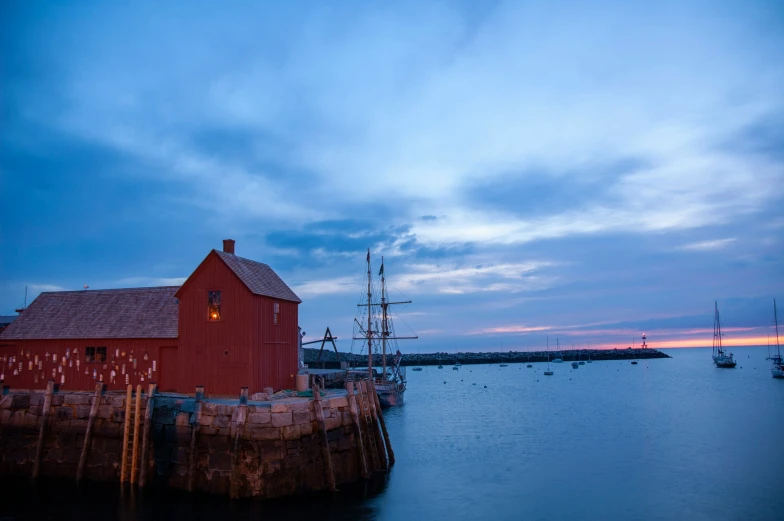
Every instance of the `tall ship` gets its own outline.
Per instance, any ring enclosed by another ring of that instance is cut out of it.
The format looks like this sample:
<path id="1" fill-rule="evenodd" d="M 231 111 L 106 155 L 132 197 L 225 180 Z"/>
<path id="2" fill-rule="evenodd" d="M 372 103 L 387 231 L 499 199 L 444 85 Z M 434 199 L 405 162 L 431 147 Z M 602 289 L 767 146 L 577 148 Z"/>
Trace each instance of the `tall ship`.
<path id="1" fill-rule="evenodd" d="M 368 248 L 366 259 L 366 293 L 359 304 L 357 316 L 354 320 L 354 329 L 353 340 L 359 341 L 367 347 L 368 358 L 367 365 L 367 375 L 374 380 L 381 407 L 403 406 L 406 383 L 405 367 L 400 364 L 403 356 L 397 346 L 397 340 L 417 339 L 417 336 L 400 336 L 396 335 L 390 311 L 390 306 L 412 303 L 409 301 L 391 302 L 388 296 L 383 256 L 378 274 L 378 282 L 374 282 L 372 275 L 370 251 Z M 374 368 L 374 352 L 381 354 L 381 368 L 380 372 Z M 388 360 L 388 354 L 393 355 Z"/>
<path id="2" fill-rule="evenodd" d="M 720 322 L 720 316 L 716 300 L 714 303 L 715 307 L 714 322 L 713 347 L 712 358 L 717 368 L 732 368 L 736 367 L 736 362 L 733 358 L 733 355 L 724 349 L 722 343 L 722 336 Z"/>
<path id="3" fill-rule="evenodd" d="M 784 378 L 784 359 L 782 359 L 780 348 L 778 327 L 776 303 L 774 298 L 774 323 L 776 334 L 776 349 L 772 354 L 769 346 L 768 359 L 773 361 L 773 365 L 771 368 L 771 373 L 774 378 Z"/>

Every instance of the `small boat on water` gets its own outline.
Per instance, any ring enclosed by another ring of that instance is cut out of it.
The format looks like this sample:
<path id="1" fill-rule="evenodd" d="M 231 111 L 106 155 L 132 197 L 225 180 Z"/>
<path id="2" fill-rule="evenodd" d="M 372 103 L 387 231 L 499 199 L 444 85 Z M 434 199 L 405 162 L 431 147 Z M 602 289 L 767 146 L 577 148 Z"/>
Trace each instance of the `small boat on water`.
<path id="1" fill-rule="evenodd" d="M 776 349 L 775 353 L 771 353 L 769 349 L 768 359 L 772 360 L 773 364 L 771 368 L 771 373 L 773 378 L 784 379 L 784 360 L 782 357 L 780 349 L 778 326 L 777 317 L 776 302 L 774 298 L 774 322 L 776 334 Z"/>
<path id="2" fill-rule="evenodd" d="M 733 359 L 733 355 L 725 350 L 722 345 L 722 336 L 720 322 L 720 317 L 716 300 L 715 303 L 714 326 L 713 345 L 712 358 L 717 368 L 732 368 L 736 367 L 737 362 Z"/>
<path id="3" fill-rule="evenodd" d="M 509 365 L 507 364 L 500 364 L 500 367 L 506 367 Z"/>
<path id="4" fill-rule="evenodd" d="M 412 368 L 412 371 L 422 371 L 422 367 L 417 367 L 419 366 Z"/>
<path id="5" fill-rule="evenodd" d="M 459 366 L 456 365 L 451 368 L 454 370 L 459 370 Z"/>
<path id="6" fill-rule="evenodd" d="M 443 369 L 443 366 L 442 365 L 438 365 L 438 369 Z"/>
<path id="7" fill-rule="evenodd" d="M 579 366 L 578 362 L 575 361 L 571 363 L 572 368 L 574 369 L 578 369 L 579 367 Z"/>
<path id="8" fill-rule="evenodd" d="M 563 363 L 562 354 L 558 357 L 553 359 L 552 362 L 553 363 Z M 558 337 L 557 339 L 557 348 L 560 354 L 560 347 Z"/>
<path id="9" fill-rule="evenodd" d="M 637 360 L 633 360 L 632 362 L 631 360 L 631 365 L 637 365 L 638 363 L 638 361 Z"/>
<path id="10" fill-rule="evenodd" d="M 531 368 L 533 367 L 532 364 L 527 364 L 527 368 Z"/>
<path id="11" fill-rule="evenodd" d="M 547 347 L 548 363 L 547 370 L 542 373 L 546 376 L 549 376 L 554 374 L 550 367 L 549 347 L 549 336 L 547 342 Z"/>

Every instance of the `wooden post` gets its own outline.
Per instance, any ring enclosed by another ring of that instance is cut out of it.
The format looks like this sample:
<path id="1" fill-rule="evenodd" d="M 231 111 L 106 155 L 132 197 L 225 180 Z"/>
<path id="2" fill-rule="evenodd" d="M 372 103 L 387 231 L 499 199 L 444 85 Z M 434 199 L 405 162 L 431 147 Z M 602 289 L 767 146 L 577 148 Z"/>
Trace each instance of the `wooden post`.
<path id="1" fill-rule="evenodd" d="M 104 386 L 103 382 L 96 384 L 95 392 L 91 406 L 83 447 L 78 466 L 76 480 L 78 484 L 82 480 L 84 473 L 84 468 L 86 464 L 86 460 L 90 451 L 91 445 L 92 434 L 99 404 L 101 400 L 101 396 Z"/>
<path id="2" fill-rule="evenodd" d="M 239 497 L 239 493 L 238 460 L 238 454 L 239 436 L 247 417 L 247 410 L 248 388 L 243 386 L 241 389 L 237 411 L 235 426 L 235 438 L 232 452 L 230 482 L 230 498 L 234 499 Z"/>
<path id="3" fill-rule="evenodd" d="M 120 483 L 126 482 L 128 453 L 128 445 L 130 430 L 131 400 L 132 402 L 132 384 L 127 386 L 125 405 L 124 429 L 122 457 Z"/>
<path id="4" fill-rule="evenodd" d="M 385 422 L 378 397 L 375 387 L 375 383 L 371 381 L 372 393 L 374 398 L 377 414 L 382 431 L 387 452 L 389 459 L 389 467 L 395 464 L 395 458 L 390 439 L 386 427 Z"/>
<path id="5" fill-rule="evenodd" d="M 46 432 L 48 427 L 54 382 L 53 380 L 49 380 L 46 388 L 42 413 L 42 418 L 39 433 L 38 444 L 36 448 L 36 453 L 32 473 L 32 478 L 35 479 L 39 476 L 42 455 L 45 442 Z"/>
<path id="6" fill-rule="evenodd" d="M 153 420 L 154 397 L 156 392 L 156 383 L 150 383 L 148 387 L 148 394 L 143 431 L 142 450 L 140 467 L 139 484 L 140 487 L 144 487 L 146 483 L 146 478 L 149 456 L 149 441 L 151 425 Z"/>
<path id="7" fill-rule="evenodd" d="M 201 413 L 201 402 L 204 396 L 204 385 L 200 385 L 196 387 L 196 392 L 195 401 L 196 399 L 195 410 L 192 419 L 192 435 L 190 447 L 190 456 L 188 474 L 188 491 L 192 492 L 194 487 L 197 456 L 196 452 L 197 438 Z"/>
<path id="8" fill-rule="evenodd" d="M 318 386 L 312 386 L 314 400 L 313 405 L 321 435 L 322 447 L 322 456 L 324 463 L 326 477 L 329 490 L 333 492 L 337 491 L 331 457 L 327 432 L 322 409 L 320 392 Z"/>
<path id="9" fill-rule="evenodd" d="M 362 436 L 362 431 L 360 425 L 354 386 L 353 382 L 349 381 L 345 383 L 348 394 L 348 401 L 351 414 L 354 425 L 360 464 L 361 468 L 361 474 L 364 479 L 368 479 L 370 476 L 365 455 L 365 451 Z"/>
<path id="10" fill-rule="evenodd" d="M 138 465 L 138 452 L 139 446 L 138 442 L 139 438 L 139 430 L 140 420 L 139 416 L 142 391 L 142 385 L 138 383 L 136 391 L 135 409 L 134 418 L 133 448 L 132 453 L 131 480 L 131 484 L 136 483 L 137 479 Z"/>
<path id="11" fill-rule="evenodd" d="M 388 470 L 389 467 L 385 448 L 380 429 L 378 425 L 378 416 L 375 403 L 377 398 L 377 394 L 375 389 L 374 382 L 368 380 L 367 385 L 368 397 L 373 427 L 373 434 L 375 438 L 376 445 L 382 470 Z"/>
<path id="12" fill-rule="evenodd" d="M 378 470 L 382 467 L 379 461 L 378 453 L 373 432 L 372 420 L 368 403 L 367 388 L 366 381 L 362 380 L 358 382 L 358 384 L 360 391 L 359 397 L 363 419 L 365 422 L 365 432 L 368 443 L 368 449 L 370 453 L 374 471 Z"/>

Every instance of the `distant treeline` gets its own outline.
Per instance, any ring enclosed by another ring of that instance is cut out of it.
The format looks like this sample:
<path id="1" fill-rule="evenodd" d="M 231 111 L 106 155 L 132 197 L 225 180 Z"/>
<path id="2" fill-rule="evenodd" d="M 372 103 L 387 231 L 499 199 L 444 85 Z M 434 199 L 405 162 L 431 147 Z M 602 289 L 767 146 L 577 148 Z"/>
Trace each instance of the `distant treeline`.
<path id="1" fill-rule="evenodd" d="M 548 351 L 528 352 L 513 352 L 457 353 L 404 354 L 401 365 L 405 366 L 450 365 L 457 363 L 466 365 L 473 364 L 546 362 L 548 358 Z M 655 349 L 615 349 L 611 350 L 566 350 L 556 353 L 551 351 L 549 355 L 550 361 L 558 357 L 567 362 L 590 359 L 595 361 L 610 360 L 620 360 L 662 358 L 670 358 L 670 356 Z M 305 363 L 312 367 L 338 368 L 339 364 L 334 350 L 329 350 L 325 347 L 319 363 L 318 359 L 319 349 L 304 348 Z M 347 362 L 355 366 L 367 366 L 367 355 L 362 355 L 340 352 L 340 361 Z M 374 354 L 373 362 L 376 367 L 382 364 L 382 355 Z M 390 364 L 393 357 L 387 354 L 387 360 Z"/>

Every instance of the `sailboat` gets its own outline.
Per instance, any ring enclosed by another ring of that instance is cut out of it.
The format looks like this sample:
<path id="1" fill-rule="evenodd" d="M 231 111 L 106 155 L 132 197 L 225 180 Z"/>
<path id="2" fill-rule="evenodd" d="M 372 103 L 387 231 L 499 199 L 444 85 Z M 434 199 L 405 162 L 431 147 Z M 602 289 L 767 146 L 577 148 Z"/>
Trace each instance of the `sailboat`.
<path id="1" fill-rule="evenodd" d="M 774 378 L 784 378 L 784 360 L 782 357 L 780 349 L 778 326 L 777 315 L 776 302 L 774 298 L 774 322 L 776 333 L 776 354 L 771 354 L 769 348 L 769 354 L 768 359 L 772 360 L 773 364 L 771 369 L 771 373 Z"/>
<path id="2" fill-rule="evenodd" d="M 560 354 L 560 346 L 558 338 L 557 339 L 557 348 L 559 352 L 559 356 L 558 358 L 554 358 L 552 362 L 555 363 L 563 363 L 563 359 L 561 358 L 562 354 Z M 549 343 L 548 345 L 548 350 L 549 348 Z"/>
<path id="3" fill-rule="evenodd" d="M 590 357 L 590 341 L 588 344 L 588 351 L 589 351 L 587 363 L 590 364 L 592 363 L 592 361 Z"/>
<path id="4" fill-rule="evenodd" d="M 713 346 L 712 357 L 717 368 L 732 368 L 736 367 L 736 362 L 733 358 L 732 353 L 725 351 L 722 345 L 722 336 L 720 322 L 720 317 L 716 300 L 714 303 L 715 307 L 714 322 Z"/>
<path id="5" fill-rule="evenodd" d="M 413 371 L 422 371 L 422 367 L 418 365 L 412 368 Z M 419 348 L 417 351 L 417 360 L 418 364 L 420 362 L 419 355 Z"/>
<path id="6" fill-rule="evenodd" d="M 554 374 L 550 367 L 549 345 L 549 336 L 547 339 L 547 350 L 548 364 L 547 369 L 544 373 L 544 375 L 549 376 Z"/>
<path id="7" fill-rule="evenodd" d="M 394 329 L 388 308 L 392 305 L 412 303 L 411 301 L 397 302 L 390 302 L 387 293 L 383 256 L 378 274 L 380 278 L 380 295 L 374 293 L 374 289 L 371 268 L 370 251 L 368 248 L 366 257 L 367 273 L 367 291 L 366 300 L 358 304 L 359 318 L 354 319 L 356 327 L 353 339 L 362 341 L 367 343 L 368 355 L 368 365 L 367 369 L 368 377 L 374 379 L 379 401 L 382 407 L 390 407 L 404 404 L 404 393 L 406 389 L 405 367 L 401 366 L 402 354 L 396 347 L 396 341 L 406 339 L 417 339 L 417 336 L 398 336 L 394 333 Z M 382 362 L 382 368 L 380 376 L 373 370 L 373 350 L 374 346 L 378 349 L 379 342 L 381 346 Z M 391 364 L 387 365 L 387 351 L 395 348 L 395 354 Z"/>

